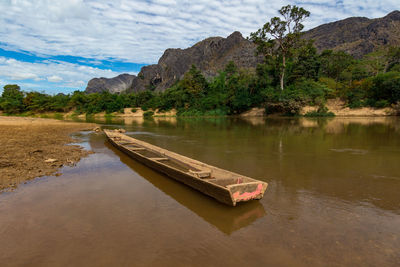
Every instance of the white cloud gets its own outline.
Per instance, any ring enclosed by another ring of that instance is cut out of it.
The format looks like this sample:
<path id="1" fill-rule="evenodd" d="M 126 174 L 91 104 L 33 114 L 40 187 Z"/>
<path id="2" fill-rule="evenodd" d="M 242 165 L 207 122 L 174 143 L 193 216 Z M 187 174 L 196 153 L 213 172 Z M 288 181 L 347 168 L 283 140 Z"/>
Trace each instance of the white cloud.
<path id="1" fill-rule="evenodd" d="M 9 83 L 16 83 L 15 80 L 22 86 L 36 87 L 40 86 L 40 83 L 29 82 L 29 80 L 40 81 L 46 81 L 54 83 L 51 87 L 65 88 L 63 87 L 84 89 L 85 86 L 88 80 L 95 77 L 104 77 L 108 78 L 117 76 L 119 74 L 109 69 L 102 69 L 65 62 L 61 61 L 49 60 L 34 63 L 21 61 L 0 57 L 0 77 L 3 81 L 7 81 Z M 18 82 L 19 81 L 23 81 L 23 83 Z"/>
<path id="2" fill-rule="evenodd" d="M 307 29 L 329 22 L 352 16 L 379 17 L 399 8 L 399 0 L 338 0 L 334 1 L 328 0 L 287 1 L 275 0 L 199 0 L 195 1 L 183 0 L 53 0 L 0 0 L 0 25 L 0 48 L 15 51 L 27 51 L 34 55 L 43 57 L 64 55 L 68 56 L 83 57 L 77 64 L 53 60 L 47 60 L 33 63 L 0 56 L 0 84 L 17 83 L 23 88 L 40 89 L 46 86 L 55 92 L 61 88 L 84 89 L 88 80 L 94 77 L 113 77 L 119 74 L 112 70 L 101 69 L 102 59 L 138 63 L 156 63 L 166 48 L 183 48 L 188 47 L 205 38 L 212 36 L 226 36 L 238 29 L 245 36 L 259 28 L 272 17 L 278 15 L 277 9 L 286 4 L 295 4 L 303 7 L 311 12 L 311 17 L 304 23 Z"/>
<path id="3" fill-rule="evenodd" d="M 226 36 L 236 30 L 240 31 L 246 36 L 252 31 L 256 30 L 272 17 L 277 15 L 277 11 L 280 7 L 289 3 L 303 6 L 312 12 L 311 16 L 305 23 L 307 29 L 326 22 L 353 16 L 380 17 L 399 7 L 399 0 L 356 0 L 329 1 L 325 0 L 291 1 L 265 0 L 224 0 L 220 1 L 212 0 L 200 0 L 196 1 L 180 0 L 147 1 L 139 0 L 120 0 L 116 1 L 96 0 L 38 0 L 34 1 L 26 0 L 14 0 L 12 1 L 0 1 L 0 9 L 7 12 L 0 12 L 0 46 L 9 50 L 20 50 L 29 51 L 37 55 L 66 55 L 79 56 L 98 60 L 112 58 L 122 61 L 141 63 L 155 63 L 162 54 L 165 49 L 172 47 L 187 47 L 206 37 L 219 35 Z"/>
<path id="4" fill-rule="evenodd" d="M 63 80 L 64 79 L 56 75 L 52 75 L 54 76 L 47 77 L 47 80 L 50 82 L 59 82 Z"/>

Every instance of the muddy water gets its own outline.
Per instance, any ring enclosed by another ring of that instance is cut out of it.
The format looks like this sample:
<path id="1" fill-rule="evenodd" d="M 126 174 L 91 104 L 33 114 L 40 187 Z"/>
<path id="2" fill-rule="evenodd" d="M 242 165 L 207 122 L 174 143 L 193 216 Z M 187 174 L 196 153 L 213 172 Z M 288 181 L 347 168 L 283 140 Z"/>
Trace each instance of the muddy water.
<path id="1" fill-rule="evenodd" d="M 79 133 L 83 146 L 93 149 L 96 153 L 84 159 L 74 168 L 65 167 L 61 177 L 43 177 L 21 186 L 14 192 L 0 194 L 0 266 L 30 265 L 35 266 L 251 266 L 259 265 L 286 266 L 395 266 L 400 262 L 400 122 L 397 118 L 309 120 L 305 119 L 192 119 L 180 120 L 164 118 L 152 120 L 133 119 L 102 122 L 106 128 L 125 127 L 129 135 L 202 161 L 268 182 L 269 186 L 264 199 L 240 205 L 234 208 L 225 206 L 130 159 L 109 145 L 101 134 Z"/>

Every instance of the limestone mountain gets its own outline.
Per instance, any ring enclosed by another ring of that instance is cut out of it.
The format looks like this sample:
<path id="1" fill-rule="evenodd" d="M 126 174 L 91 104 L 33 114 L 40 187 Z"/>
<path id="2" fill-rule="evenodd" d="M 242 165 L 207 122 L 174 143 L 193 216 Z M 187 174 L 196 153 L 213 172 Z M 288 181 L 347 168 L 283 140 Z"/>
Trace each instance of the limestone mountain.
<path id="1" fill-rule="evenodd" d="M 355 57 L 360 58 L 364 55 L 374 51 L 384 46 L 400 46 L 400 11 L 393 11 L 384 17 L 374 19 L 370 19 L 363 17 L 353 17 L 338 21 L 321 25 L 304 33 L 305 38 L 315 40 L 315 45 L 319 51 L 327 49 L 346 51 Z"/>
<path id="2" fill-rule="evenodd" d="M 87 93 L 94 93 L 99 92 L 108 91 L 112 93 L 120 93 L 127 90 L 127 89 L 131 87 L 133 79 L 137 77 L 135 75 L 125 74 L 121 74 L 116 77 L 112 78 L 94 78 L 89 81 L 87 87 L 85 91 Z"/>
<path id="3" fill-rule="evenodd" d="M 167 49 L 159 60 L 158 64 L 143 67 L 137 77 L 133 81 L 132 85 L 128 92 L 136 92 L 148 89 L 158 91 L 162 91 L 171 86 L 183 76 L 193 64 L 207 77 L 214 76 L 227 65 L 231 60 L 240 68 L 252 68 L 256 67 L 257 63 L 262 62 L 262 58 L 255 55 L 256 49 L 255 45 L 251 42 L 247 40 L 238 32 L 235 32 L 226 38 L 218 37 L 211 37 L 199 42 L 190 48 L 184 49 Z"/>
<path id="4" fill-rule="evenodd" d="M 99 92 L 107 90 L 113 93 L 125 92 L 137 92 L 145 90 L 163 91 L 171 86 L 187 72 L 193 64 L 207 77 L 214 76 L 227 65 L 228 61 L 232 61 L 240 68 L 255 68 L 262 60 L 262 56 L 256 56 L 256 45 L 244 38 L 239 32 L 235 32 L 226 38 L 218 37 L 211 37 L 199 42 L 193 46 L 185 49 L 167 49 L 156 64 L 143 67 L 137 77 L 133 75 L 123 74 L 111 79 L 97 78 L 90 80 L 86 89 L 87 93 Z M 373 19 L 362 17 L 353 17 L 319 26 L 306 32 L 303 38 L 315 40 L 315 45 L 319 51 L 327 49 L 342 50 L 347 52 L 358 58 L 384 46 L 400 46 L 400 11 L 393 11 L 384 17 Z"/>

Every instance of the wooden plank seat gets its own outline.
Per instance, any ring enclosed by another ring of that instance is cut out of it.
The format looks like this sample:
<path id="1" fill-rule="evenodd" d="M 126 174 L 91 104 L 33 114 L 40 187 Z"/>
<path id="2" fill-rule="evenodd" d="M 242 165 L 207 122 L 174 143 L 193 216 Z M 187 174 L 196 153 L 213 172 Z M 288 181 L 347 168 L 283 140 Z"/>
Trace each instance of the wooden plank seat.
<path id="1" fill-rule="evenodd" d="M 128 146 L 127 148 L 132 151 L 142 151 L 147 150 L 145 148 L 137 147 L 130 147 Z"/>
<path id="2" fill-rule="evenodd" d="M 150 158 L 148 159 L 159 161 L 165 161 L 169 160 L 169 158 L 163 157 L 153 157 L 155 158 Z"/>
<path id="3" fill-rule="evenodd" d="M 123 146 L 134 145 L 134 143 L 130 142 L 118 142 L 118 144 Z"/>
<path id="4" fill-rule="evenodd" d="M 209 178 L 211 176 L 211 172 L 209 171 L 201 171 L 189 170 L 189 173 L 196 176 L 200 178 Z"/>

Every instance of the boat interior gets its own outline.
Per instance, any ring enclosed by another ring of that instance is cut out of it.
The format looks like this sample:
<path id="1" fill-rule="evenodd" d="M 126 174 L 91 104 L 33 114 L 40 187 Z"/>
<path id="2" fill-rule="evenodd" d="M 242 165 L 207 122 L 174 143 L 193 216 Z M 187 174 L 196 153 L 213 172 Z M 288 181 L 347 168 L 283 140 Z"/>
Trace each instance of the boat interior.
<path id="1" fill-rule="evenodd" d="M 163 153 L 157 152 L 139 145 L 133 142 L 113 139 L 117 144 L 131 151 L 149 159 L 157 161 L 160 163 L 168 166 L 191 175 L 205 180 L 208 182 L 227 188 L 233 185 L 244 184 L 254 182 L 254 180 L 249 178 L 240 176 L 232 177 L 227 177 L 226 173 L 223 178 L 216 178 L 213 174 L 213 169 L 200 169 L 179 160 L 168 156 Z"/>

